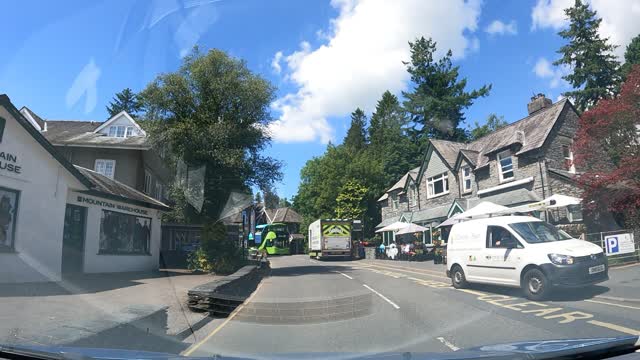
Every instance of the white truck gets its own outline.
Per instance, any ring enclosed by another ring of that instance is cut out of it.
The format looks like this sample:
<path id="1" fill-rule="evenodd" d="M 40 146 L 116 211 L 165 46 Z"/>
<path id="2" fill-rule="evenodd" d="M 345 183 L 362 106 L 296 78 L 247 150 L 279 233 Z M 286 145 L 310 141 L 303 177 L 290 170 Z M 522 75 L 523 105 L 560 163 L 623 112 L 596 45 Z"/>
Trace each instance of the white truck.
<path id="1" fill-rule="evenodd" d="M 352 224 L 351 220 L 337 219 L 319 219 L 309 225 L 308 230 L 308 246 L 310 258 L 322 259 L 337 258 L 351 259 L 351 236 Z"/>

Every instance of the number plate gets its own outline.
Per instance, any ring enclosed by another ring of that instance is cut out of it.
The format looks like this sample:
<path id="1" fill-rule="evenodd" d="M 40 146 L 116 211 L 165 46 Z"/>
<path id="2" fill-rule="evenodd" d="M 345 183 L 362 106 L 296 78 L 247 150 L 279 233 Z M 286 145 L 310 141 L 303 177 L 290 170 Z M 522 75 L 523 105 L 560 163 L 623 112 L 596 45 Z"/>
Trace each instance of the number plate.
<path id="1" fill-rule="evenodd" d="M 602 272 L 605 270 L 605 266 L 603 263 L 602 265 L 594 266 L 589 268 L 589 274 L 593 274 L 597 273 Z"/>

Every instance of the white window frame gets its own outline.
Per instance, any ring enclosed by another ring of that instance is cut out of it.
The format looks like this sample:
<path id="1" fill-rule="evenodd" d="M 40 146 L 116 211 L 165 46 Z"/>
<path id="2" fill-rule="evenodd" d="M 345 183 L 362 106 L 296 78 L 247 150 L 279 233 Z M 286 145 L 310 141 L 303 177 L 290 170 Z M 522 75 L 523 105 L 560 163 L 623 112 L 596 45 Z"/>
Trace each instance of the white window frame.
<path id="1" fill-rule="evenodd" d="M 397 210 L 399 207 L 399 196 L 396 194 L 392 194 L 391 196 L 391 200 L 392 210 Z"/>
<path id="2" fill-rule="evenodd" d="M 415 183 L 412 183 L 409 188 L 410 194 L 409 201 L 410 199 L 410 205 L 412 206 L 416 206 L 417 204 L 417 187 Z"/>
<path id="3" fill-rule="evenodd" d="M 115 126 L 110 126 L 108 130 L 108 136 L 111 137 L 116 137 L 117 129 L 117 127 Z"/>
<path id="4" fill-rule="evenodd" d="M 461 169 L 462 189 L 462 193 L 467 193 L 472 191 L 472 174 L 471 167 L 469 166 L 463 166 Z M 468 175 L 465 175 L 465 171 L 467 168 L 469 172 Z M 466 183 L 467 179 L 469 182 L 469 186 L 467 189 Z"/>
<path id="5" fill-rule="evenodd" d="M 109 137 L 125 138 L 127 133 L 127 127 L 123 125 L 111 125 L 109 128 Z M 120 134 L 120 130 L 121 132 L 122 130 L 121 135 Z"/>
<path id="6" fill-rule="evenodd" d="M 149 171 L 145 169 L 144 172 L 144 177 L 143 192 L 150 196 L 151 193 L 152 178 L 152 174 Z"/>
<path id="7" fill-rule="evenodd" d="M 103 175 L 112 179 L 115 177 L 116 161 L 112 159 L 96 159 L 94 163 L 94 171 L 95 171 Z M 106 173 L 107 165 L 107 164 L 111 164 L 112 168 L 112 171 L 110 175 Z M 101 170 L 100 167 L 105 167 Z M 98 165 L 101 164 L 100 166 Z"/>
<path id="8" fill-rule="evenodd" d="M 562 155 L 564 160 L 563 169 L 566 170 L 571 173 L 575 173 L 576 171 L 574 162 L 574 158 L 572 148 L 572 144 L 562 144 L 561 147 Z M 568 150 L 569 155 L 568 158 L 565 154 L 565 148 L 569 149 Z M 570 165 L 568 169 L 566 165 L 567 161 L 568 161 L 569 161 L 571 165 Z"/>
<path id="9" fill-rule="evenodd" d="M 449 194 L 450 191 L 449 186 L 448 176 L 448 172 L 445 172 L 434 176 L 427 179 L 427 198 L 430 199 Z M 435 194 L 435 183 L 439 181 L 443 181 L 443 192 Z"/>
<path id="10" fill-rule="evenodd" d="M 162 199 L 163 189 L 163 185 L 158 181 L 156 181 L 155 185 L 155 189 L 154 196 L 157 200 L 161 200 Z"/>
<path id="11" fill-rule="evenodd" d="M 506 150 L 501 152 L 497 154 L 497 163 L 499 178 L 501 183 L 504 182 L 511 181 L 515 179 L 515 175 L 513 158 L 512 154 L 510 150 Z M 503 171 L 503 167 L 501 163 L 502 160 L 508 158 L 506 157 L 510 158 L 511 162 L 511 169 L 506 171 Z M 512 176 L 507 178 L 505 178 L 503 174 L 511 172 Z"/>
<path id="12" fill-rule="evenodd" d="M 134 127 L 132 126 L 127 126 L 125 132 L 125 137 L 129 137 L 134 136 Z"/>

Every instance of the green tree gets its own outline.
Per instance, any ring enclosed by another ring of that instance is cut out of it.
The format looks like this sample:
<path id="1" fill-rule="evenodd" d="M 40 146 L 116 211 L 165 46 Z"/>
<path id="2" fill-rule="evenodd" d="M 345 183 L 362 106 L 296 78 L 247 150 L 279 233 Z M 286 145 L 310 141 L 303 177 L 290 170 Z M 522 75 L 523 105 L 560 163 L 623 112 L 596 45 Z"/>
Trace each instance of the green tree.
<path id="1" fill-rule="evenodd" d="M 198 212 L 184 202 L 175 203 L 174 211 L 184 214 L 185 221 L 200 222 L 217 221 L 232 192 L 239 191 L 249 193 L 251 187 L 270 188 L 274 182 L 281 179 L 281 162 L 262 155 L 261 151 L 270 144 L 270 138 L 265 129 L 272 120 L 270 113 L 270 104 L 274 98 L 274 87 L 266 80 L 250 71 L 244 61 L 233 58 L 218 49 L 202 53 L 195 47 L 193 52 L 184 58 L 178 71 L 161 75 L 151 82 L 139 96 L 145 108 L 145 125 L 153 144 L 166 144 L 171 150 L 165 161 L 175 164 L 180 161 L 192 166 L 205 166 L 205 172 L 203 180 L 204 198 L 202 209 Z"/>
<path id="2" fill-rule="evenodd" d="M 335 213 L 337 218 L 346 219 L 361 219 L 366 209 L 365 196 L 369 190 L 359 182 L 355 180 L 348 180 L 342 187 L 336 199 L 336 208 Z"/>
<path id="3" fill-rule="evenodd" d="M 611 98 L 615 93 L 620 83 L 620 65 L 613 54 L 616 46 L 609 44 L 609 39 L 600 37 L 598 29 L 602 20 L 597 17 L 596 11 L 591 10 L 588 4 L 580 0 L 576 0 L 574 6 L 564 10 L 569 22 L 569 27 L 557 33 L 569 42 L 556 51 L 563 56 L 553 63 L 556 65 L 561 65 L 571 68 L 571 72 L 563 77 L 575 90 L 563 93 L 563 95 L 575 99 L 574 103 L 579 110 L 583 111 L 595 105 L 600 99 Z"/>
<path id="4" fill-rule="evenodd" d="M 504 120 L 504 116 L 499 116 L 499 117 L 495 114 L 490 114 L 487 119 L 485 125 L 479 125 L 478 122 L 475 122 L 475 127 L 470 130 L 470 140 L 475 140 L 487 135 L 509 124 Z"/>
<path id="5" fill-rule="evenodd" d="M 624 56 L 625 61 L 622 67 L 622 75 L 626 78 L 634 64 L 640 64 L 640 34 L 634 37 L 626 48 Z"/>
<path id="6" fill-rule="evenodd" d="M 279 207 L 280 199 L 276 193 L 271 189 L 264 189 L 263 191 L 265 208 L 270 209 L 275 209 Z"/>
<path id="7" fill-rule="evenodd" d="M 112 117 L 122 111 L 126 111 L 130 115 L 135 118 L 137 117 L 143 106 L 137 95 L 130 88 L 126 88 L 118 93 L 116 93 L 113 99 L 106 108 L 109 114 L 109 117 Z"/>
<path id="8" fill-rule="evenodd" d="M 492 85 L 485 85 L 476 90 L 466 91 L 467 78 L 460 79 L 459 67 L 451 64 L 452 53 L 450 49 L 446 55 L 438 60 L 433 59 L 437 43 L 430 38 L 419 37 L 415 42 L 409 42 L 411 56 L 409 62 L 405 62 L 413 85 L 412 91 L 402 93 L 405 98 L 404 108 L 410 114 L 413 125 L 413 135 L 423 146 L 428 138 L 434 138 L 461 141 L 466 139 L 466 132 L 458 126 L 465 120 L 463 110 L 471 106 L 477 98 L 488 96 Z"/>
<path id="9" fill-rule="evenodd" d="M 261 204 L 263 200 L 262 201 L 262 196 L 260 192 L 258 192 L 255 194 L 254 201 L 257 204 Z"/>
<path id="10" fill-rule="evenodd" d="M 356 152 L 361 150 L 365 148 L 366 144 L 366 132 L 365 128 L 366 124 L 366 116 L 363 110 L 357 108 L 351 115 L 351 124 L 343 143 L 349 149 Z"/>
<path id="11" fill-rule="evenodd" d="M 283 198 L 281 198 L 279 203 L 279 207 L 283 208 L 286 207 L 290 207 L 292 205 L 290 201 L 285 197 Z"/>

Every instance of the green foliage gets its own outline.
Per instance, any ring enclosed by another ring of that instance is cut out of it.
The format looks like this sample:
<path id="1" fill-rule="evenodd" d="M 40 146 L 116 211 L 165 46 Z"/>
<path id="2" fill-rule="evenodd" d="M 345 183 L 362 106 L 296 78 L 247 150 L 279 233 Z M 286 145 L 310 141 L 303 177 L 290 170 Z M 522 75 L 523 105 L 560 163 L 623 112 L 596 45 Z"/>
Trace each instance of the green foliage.
<path id="1" fill-rule="evenodd" d="M 196 271 L 209 272 L 213 270 L 207 258 L 206 254 L 202 248 L 199 248 L 195 251 L 190 253 L 187 257 L 187 268 L 192 271 Z"/>
<path id="2" fill-rule="evenodd" d="M 262 203 L 263 199 L 262 201 L 262 196 L 260 192 L 257 192 L 255 195 L 254 200 L 256 204 L 258 204 Z"/>
<path id="3" fill-rule="evenodd" d="M 136 118 L 143 107 L 136 94 L 129 88 L 125 88 L 122 92 L 116 93 L 113 99 L 106 108 L 108 112 L 110 117 L 114 116 L 122 111 L 126 111 L 130 115 L 135 118 Z"/>
<path id="4" fill-rule="evenodd" d="M 291 202 L 285 197 L 283 198 L 281 198 L 279 202 L 279 207 L 281 208 L 285 207 L 289 207 L 291 206 Z"/>
<path id="5" fill-rule="evenodd" d="M 195 47 L 193 52 L 185 57 L 178 71 L 161 75 L 151 82 L 139 96 L 145 110 L 145 125 L 154 146 L 167 146 L 170 150 L 167 161 L 175 163 L 180 160 L 191 166 L 207 166 L 204 181 L 204 204 L 201 214 L 185 213 L 184 217 L 192 221 L 216 221 L 231 191 L 249 192 L 250 187 L 270 188 L 274 182 L 281 179 L 281 162 L 262 155 L 261 151 L 271 142 L 265 128 L 272 120 L 269 106 L 274 97 L 274 87 L 266 80 L 250 71 L 245 62 L 231 57 L 219 49 L 202 53 Z"/>
<path id="6" fill-rule="evenodd" d="M 366 124 L 366 116 L 361 108 L 357 108 L 351 115 L 351 124 L 343 143 L 348 149 L 355 152 L 360 151 L 364 149 L 366 145 L 366 132 L 365 128 Z"/>
<path id="7" fill-rule="evenodd" d="M 344 219 L 361 219 L 366 209 L 365 196 L 369 190 L 356 180 L 348 180 L 342 187 L 336 199 L 336 208 L 335 213 L 337 218 Z"/>
<path id="8" fill-rule="evenodd" d="M 634 37 L 626 48 L 624 56 L 625 62 L 622 67 L 622 73 L 625 78 L 631 70 L 634 64 L 640 64 L 640 34 Z"/>
<path id="9" fill-rule="evenodd" d="M 507 125 L 508 125 L 503 116 L 499 116 L 499 117 L 495 114 L 490 114 L 487 119 L 485 125 L 479 125 L 478 122 L 475 122 L 475 128 L 471 129 L 470 134 L 470 140 L 472 141 L 478 139 L 491 133 Z"/>
<path id="10" fill-rule="evenodd" d="M 206 260 L 204 267 L 218 274 L 228 274 L 235 271 L 244 264 L 242 250 L 238 247 L 237 242 L 227 237 L 227 230 L 225 225 L 221 222 L 213 222 L 205 225 L 202 232 L 201 243 L 201 250 Z M 203 261 L 200 256 L 198 261 Z"/>
<path id="11" fill-rule="evenodd" d="M 413 91 L 402 93 L 406 100 L 403 107 L 410 114 L 413 125 L 413 135 L 423 146 L 428 138 L 462 141 L 466 139 L 466 133 L 458 126 L 465 120 L 463 110 L 471 106 L 477 98 L 488 96 L 492 85 L 485 85 L 476 90 L 466 91 L 467 82 L 466 78 L 459 79 L 459 67 L 451 64 L 452 53 L 450 49 L 446 55 L 438 60 L 433 59 L 437 43 L 430 38 L 419 37 L 415 42 L 409 42 L 411 57 L 410 61 L 405 63 L 413 84 Z"/>
<path id="12" fill-rule="evenodd" d="M 270 209 L 275 209 L 279 207 L 280 199 L 276 193 L 271 189 L 264 189 L 263 191 L 265 208 Z"/>
<path id="13" fill-rule="evenodd" d="M 571 72 L 563 77 L 575 90 L 564 93 L 563 95 L 575 99 L 574 103 L 581 112 L 593 106 L 601 99 L 611 98 L 616 92 L 621 80 L 620 75 L 620 65 L 613 54 L 616 46 L 609 44 L 609 38 L 600 38 L 599 29 L 601 21 L 596 12 L 590 9 L 588 4 L 580 0 L 576 0 L 574 6 L 565 10 L 566 15 L 570 22 L 569 27 L 557 33 L 569 42 L 556 51 L 563 56 L 553 63 L 556 65 L 563 65 L 571 68 Z"/>

